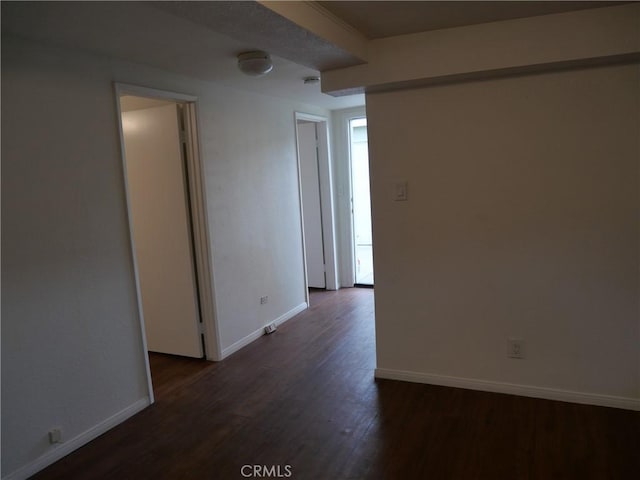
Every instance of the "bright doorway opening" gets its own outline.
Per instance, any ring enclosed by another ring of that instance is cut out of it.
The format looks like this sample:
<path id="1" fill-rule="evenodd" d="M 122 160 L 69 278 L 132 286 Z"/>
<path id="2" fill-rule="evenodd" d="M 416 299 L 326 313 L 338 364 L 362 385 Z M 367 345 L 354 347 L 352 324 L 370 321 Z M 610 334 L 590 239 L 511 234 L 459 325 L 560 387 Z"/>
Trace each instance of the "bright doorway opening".
<path id="1" fill-rule="evenodd" d="M 349 122 L 349 138 L 351 165 L 352 214 L 353 230 L 354 272 L 356 286 L 374 286 L 372 231 L 368 148 L 367 125 L 367 118 L 352 118 Z"/>

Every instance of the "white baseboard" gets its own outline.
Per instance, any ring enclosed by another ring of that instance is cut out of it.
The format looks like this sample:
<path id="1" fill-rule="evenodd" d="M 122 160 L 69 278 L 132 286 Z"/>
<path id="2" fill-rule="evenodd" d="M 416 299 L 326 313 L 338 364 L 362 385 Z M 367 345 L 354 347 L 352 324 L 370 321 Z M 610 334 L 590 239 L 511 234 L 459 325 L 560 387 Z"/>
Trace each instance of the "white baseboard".
<path id="1" fill-rule="evenodd" d="M 453 387 L 537 398 L 574 403 L 609 407 L 640 411 L 640 399 L 570 391 L 541 387 L 514 384 L 481 380 L 422 373 L 379 368 L 375 370 L 375 378 L 396 380 Z"/>
<path id="2" fill-rule="evenodd" d="M 295 316 L 308 308 L 308 304 L 305 302 L 299 305 L 288 312 L 275 319 L 274 322 L 278 327 Z"/>
<path id="3" fill-rule="evenodd" d="M 263 326 L 226 348 L 222 349 L 221 359 L 225 358 L 251 343 L 265 334 Z M 304 310 L 308 308 L 308 304 L 304 302 L 272 321 L 266 323 L 265 326 L 271 323 L 275 323 L 277 327 Z"/>
<path id="4" fill-rule="evenodd" d="M 103 421 L 79 435 L 56 446 L 52 446 L 51 450 L 29 463 L 2 478 L 2 480 L 22 480 L 26 479 L 91 441 L 150 405 L 150 398 L 143 398 L 121 411 Z"/>

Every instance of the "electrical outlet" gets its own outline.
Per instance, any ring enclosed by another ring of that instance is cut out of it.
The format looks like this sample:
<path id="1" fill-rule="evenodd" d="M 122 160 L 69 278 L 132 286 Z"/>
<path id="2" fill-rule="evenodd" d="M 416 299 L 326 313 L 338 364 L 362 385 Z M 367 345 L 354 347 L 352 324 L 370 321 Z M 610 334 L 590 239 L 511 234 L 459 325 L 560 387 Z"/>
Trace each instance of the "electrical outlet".
<path id="1" fill-rule="evenodd" d="M 260 298 L 260 304 L 262 304 L 263 305 L 268 303 L 268 296 L 263 296 L 261 297 Z"/>
<path id="2" fill-rule="evenodd" d="M 276 323 L 274 322 L 272 322 L 265 327 L 265 332 L 266 334 L 270 334 L 276 331 L 277 327 Z"/>
<path id="3" fill-rule="evenodd" d="M 507 344 L 507 356 L 510 358 L 522 359 L 526 357 L 524 357 L 524 340 L 517 338 L 509 338 Z"/>

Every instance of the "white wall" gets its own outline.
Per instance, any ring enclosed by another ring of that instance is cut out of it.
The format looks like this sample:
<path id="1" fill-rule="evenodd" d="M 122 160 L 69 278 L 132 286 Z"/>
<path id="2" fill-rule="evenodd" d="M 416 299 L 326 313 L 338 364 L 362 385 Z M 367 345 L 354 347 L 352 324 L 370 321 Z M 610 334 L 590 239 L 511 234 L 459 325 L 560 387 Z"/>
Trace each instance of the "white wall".
<path id="1" fill-rule="evenodd" d="M 47 430 L 61 426 L 68 441 L 62 448 L 72 448 L 109 423 L 110 416 L 130 413 L 146 404 L 147 391 L 130 252 L 113 82 L 118 81 L 199 96 L 201 150 L 205 165 L 208 211 L 221 342 L 227 353 L 272 320 L 289 314 L 305 302 L 295 144 L 294 109 L 327 115 L 324 110 L 205 83 L 147 67 L 52 48 L 4 37 L 2 43 L 2 170 L 2 475 L 26 476 L 56 456 L 55 449 L 47 444 Z M 259 297 L 269 294 L 269 304 L 260 306 Z"/>
<path id="2" fill-rule="evenodd" d="M 560 398 L 634 408 L 640 407 L 639 358 L 639 184 L 640 78 L 637 64 L 551 73 L 367 95 L 371 167 L 376 284 L 376 324 L 378 375 L 421 381 Z M 506 358 L 506 341 L 511 335 L 526 340 L 526 359 L 516 360 Z M 406 203 L 391 200 L 393 181 L 408 180 L 410 195 Z"/>

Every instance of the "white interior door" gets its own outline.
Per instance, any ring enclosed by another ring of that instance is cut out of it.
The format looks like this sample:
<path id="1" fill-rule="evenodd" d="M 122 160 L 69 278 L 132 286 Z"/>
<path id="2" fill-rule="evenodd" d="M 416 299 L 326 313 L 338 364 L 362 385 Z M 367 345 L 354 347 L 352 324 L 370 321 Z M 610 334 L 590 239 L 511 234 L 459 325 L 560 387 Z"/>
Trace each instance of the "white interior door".
<path id="1" fill-rule="evenodd" d="M 148 349 L 152 351 L 199 358 L 203 356 L 202 340 L 199 330 L 199 319 L 185 176 L 182 147 L 179 133 L 178 106 L 173 104 L 163 106 L 123 112 L 122 118 L 126 158 L 127 179 L 135 247 Z"/>
<path id="2" fill-rule="evenodd" d="M 316 124 L 312 122 L 298 122 L 297 127 L 303 210 L 303 218 L 308 286 L 314 288 L 326 288 L 321 204 L 320 199 L 320 189 L 318 159 Z"/>

